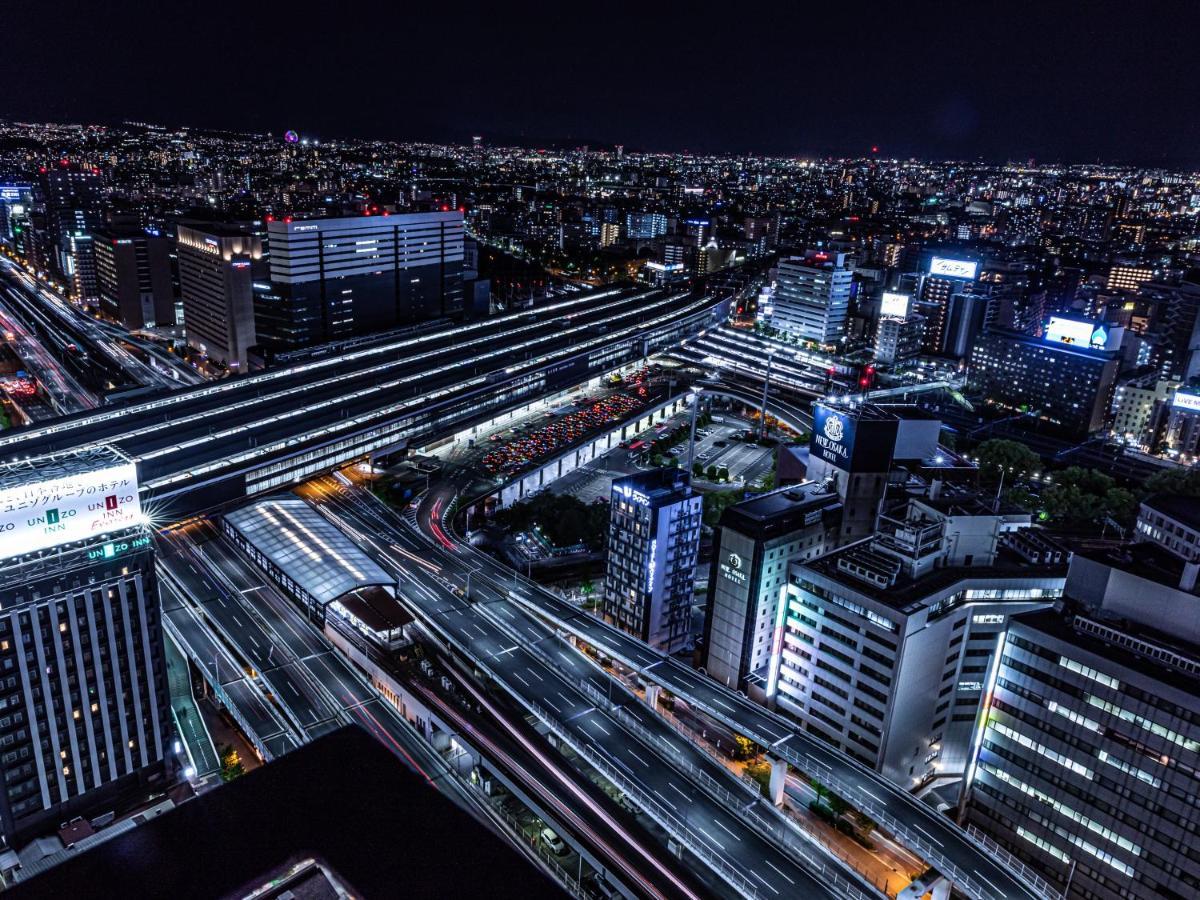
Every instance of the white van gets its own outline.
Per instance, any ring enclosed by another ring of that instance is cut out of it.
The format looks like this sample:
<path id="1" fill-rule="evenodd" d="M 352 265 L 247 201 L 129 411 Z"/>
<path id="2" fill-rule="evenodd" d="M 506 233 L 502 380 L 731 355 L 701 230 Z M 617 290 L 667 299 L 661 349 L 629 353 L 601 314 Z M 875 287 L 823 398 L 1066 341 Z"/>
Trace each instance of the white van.
<path id="1" fill-rule="evenodd" d="M 567 846 L 561 837 L 556 834 L 551 828 L 547 827 L 542 829 L 540 836 L 542 842 L 544 846 L 556 855 L 564 855 L 567 851 Z"/>

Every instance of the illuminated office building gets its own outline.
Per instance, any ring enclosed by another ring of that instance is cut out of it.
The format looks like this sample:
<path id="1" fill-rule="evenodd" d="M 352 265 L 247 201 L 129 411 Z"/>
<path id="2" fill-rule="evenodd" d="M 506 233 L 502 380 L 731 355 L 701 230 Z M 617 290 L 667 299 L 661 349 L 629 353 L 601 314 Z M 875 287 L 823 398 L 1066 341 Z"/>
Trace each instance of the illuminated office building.
<path id="1" fill-rule="evenodd" d="M 605 619 L 663 652 L 675 652 L 687 646 L 691 636 L 690 622 L 702 513 L 702 497 L 692 490 L 689 476 L 676 468 L 659 468 L 612 481 L 609 533 L 603 609 Z"/>
<path id="2" fill-rule="evenodd" d="M 53 829 L 76 815 L 88 816 L 113 808 L 123 797 L 166 785 L 171 726 L 152 538 L 141 514 L 135 464 L 109 451 L 100 449 L 7 465 L 0 473 L 0 506 L 4 529 L 0 534 L 0 765 L 5 790 L 0 797 L 0 829 L 10 844 Z"/>
<path id="3" fill-rule="evenodd" d="M 270 283 L 255 287 L 255 317 L 258 342 L 269 355 L 388 330 L 444 317 L 459 316 L 464 312 L 463 286 L 464 232 L 462 212 L 454 211 L 311 219 L 277 219 L 268 223 Z"/>
<path id="4" fill-rule="evenodd" d="M 175 308 L 170 256 L 170 241 L 166 238 L 149 234 L 143 230 L 102 228 L 94 232 L 96 265 L 101 312 L 131 330 L 174 325 Z"/>
<path id="5" fill-rule="evenodd" d="M 792 562 L 782 616 L 783 635 L 770 705 L 804 723 L 805 729 L 908 789 L 939 778 L 961 776 L 967 768 L 975 725 L 985 693 L 988 665 L 1009 616 L 1046 606 L 1061 594 L 1065 574 L 1064 553 L 1033 533 L 1022 531 L 1029 518 L 995 511 L 969 493 L 947 490 L 936 496 L 901 501 L 884 516 L 875 535 L 813 560 Z"/>
<path id="6" fill-rule="evenodd" d="M 970 369 L 970 384 L 992 403 L 1015 411 L 1026 411 L 1071 436 L 1082 436 L 1102 430 L 1105 426 L 1115 387 L 1123 329 L 1061 317 L 1052 317 L 1043 338 L 997 328 L 979 337 L 972 351 Z"/>
<path id="7" fill-rule="evenodd" d="M 255 276 L 262 266 L 263 248 L 259 238 L 236 226 L 201 224 L 179 225 L 177 239 L 182 304 L 188 344 L 234 371 L 245 371 L 248 367 L 250 348 L 256 344 L 253 285 Z"/>
<path id="8" fill-rule="evenodd" d="M 1106 291 L 1136 291 L 1140 285 L 1151 280 L 1154 276 L 1154 269 L 1147 267 L 1123 265 L 1114 265 L 1110 269 L 1106 282 Z"/>
<path id="9" fill-rule="evenodd" d="M 770 325 L 800 339 L 824 345 L 834 344 L 845 335 L 853 275 L 844 253 L 809 252 L 803 257 L 791 257 L 780 261 Z"/>
<path id="10" fill-rule="evenodd" d="M 704 630 L 704 667 L 709 676 L 734 689 L 746 691 L 752 698 L 765 700 L 772 659 L 777 659 L 781 637 L 780 610 L 790 561 L 814 559 L 836 545 L 842 507 L 838 494 L 822 490 L 818 484 L 810 482 L 755 497 L 724 509 L 714 540 Z"/>
<path id="11" fill-rule="evenodd" d="M 1073 555 L 1061 607 L 1011 618 L 989 683 L 992 700 L 980 723 L 976 756 L 969 777 L 968 825 L 981 830 L 1038 871 L 1058 890 L 1101 900 L 1195 897 L 1200 890 L 1200 855 L 1195 852 L 1200 810 L 1195 761 L 1200 751 L 1200 601 L 1196 590 L 1198 518 L 1193 500 L 1154 497 L 1138 513 L 1137 543 L 1112 550 L 1090 547 Z"/>

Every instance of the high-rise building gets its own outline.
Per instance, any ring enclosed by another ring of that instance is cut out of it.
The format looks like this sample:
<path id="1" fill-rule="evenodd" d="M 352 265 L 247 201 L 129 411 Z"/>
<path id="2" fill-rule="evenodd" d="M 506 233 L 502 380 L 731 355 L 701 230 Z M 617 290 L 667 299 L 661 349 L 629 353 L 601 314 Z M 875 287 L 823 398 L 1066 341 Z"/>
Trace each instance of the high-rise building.
<path id="1" fill-rule="evenodd" d="M 236 226 L 194 223 L 178 227 L 177 243 L 182 303 L 187 340 L 190 345 L 214 360 L 236 371 L 245 371 L 248 367 L 250 348 L 256 344 L 253 283 L 256 269 L 262 268 L 263 250 L 261 239 Z"/>
<path id="2" fill-rule="evenodd" d="M 463 215 L 457 211 L 315 219 L 278 219 L 268 223 L 270 278 L 269 289 L 258 289 L 255 297 L 256 327 L 259 343 L 267 353 L 279 353 L 463 313 Z"/>
<path id="3" fill-rule="evenodd" d="M 93 232 L 101 312 L 130 329 L 162 327 L 175 324 L 175 305 L 169 239 L 136 229 L 101 228 Z"/>
<path id="4" fill-rule="evenodd" d="M 691 610 L 702 514 L 702 497 L 691 489 L 689 476 L 676 468 L 659 468 L 612 481 L 610 519 L 603 610 L 606 620 L 664 652 L 675 652 L 686 647 L 690 639 Z"/>
<path id="5" fill-rule="evenodd" d="M 1173 394 L 1167 408 L 1167 416 L 1165 430 L 1165 438 L 1168 451 L 1182 463 L 1190 465 L 1200 458 L 1200 388 L 1181 388 Z"/>
<path id="6" fill-rule="evenodd" d="M 1162 418 L 1159 414 L 1180 383 L 1152 377 L 1133 380 L 1118 385 L 1115 392 L 1110 430 L 1113 436 L 1133 446 L 1148 450 L 1152 447 L 1154 433 L 1159 430 L 1156 426 Z"/>
<path id="7" fill-rule="evenodd" d="M 906 788 L 966 772 L 975 725 L 986 691 L 988 665 L 1009 615 L 1046 606 L 1061 594 L 1066 570 L 1062 551 L 1014 529 L 1028 524 L 1029 516 L 1010 516 L 968 493 L 945 490 L 936 496 L 905 500 L 882 517 L 877 534 L 811 561 L 793 562 L 788 583 L 783 638 L 775 694 L 767 699 L 779 710 L 804 722 L 805 728 Z M 1046 560 L 1031 565 L 1030 556 Z"/>
<path id="8" fill-rule="evenodd" d="M 666 216 L 660 213 L 642 212 L 640 213 L 627 213 L 625 223 L 626 235 L 627 239 L 634 241 L 652 240 L 666 234 L 667 228 Z"/>
<path id="9" fill-rule="evenodd" d="M 1194 499 L 1161 496 L 1142 506 L 1138 518 L 1137 543 L 1113 549 L 1084 547 L 1073 555 L 1060 607 L 1011 619 L 988 681 L 991 700 L 980 720 L 973 765 L 968 774 L 967 821 L 1037 870 L 1059 891 L 1070 887 L 1069 896 L 1104 899 L 1193 897 L 1200 893 L 1200 858 L 1192 851 L 1200 824 L 1194 760 L 1200 749 L 1200 603 L 1195 579 L 1200 567 L 1196 541 L 1200 528 Z"/>
<path id="10" fill-rule="evenodd" d="M 816 402 L 813 407 L 814 425 L 810 439 L 807 478 L 825 483 L 839 495 L 844 505 L 838 543 L 844 543 L 873 534 L 875 529 L 880 505 L 887 492 L 894 470 L 927 468 L 941 470 L 948 457 L 937 444 L 942 423 L 915 406 Z M 895 477 L 904 478 L 899 470 Z"/>
<path id="11" fill-rule="evenodd" d="M 84 301 L 94 301 L 98 299 L 99 289 L 94 237 L 92 233 L 79 231 L 67 235 L 57 249 L 57 269 L 68 281 L 68 289 L 74 298 Z"/>
<path id="12" fill-rule="evenodd" d="M 853 274 L 844 253 L 831 254 L 811 251 L 803 257 L 790 257 L 779 262 L 771 325 L 801 339 L 824 345 L 833 344 L 845 335 Z"/>
<path id="13" fill-rule="evenodd" d="M 986 294 L 974 291 L 959 291 L 951 294 L 946 311 L 946 321 L 941 349 L 941 354 L 958 360 L 969 357 L 977 337 L 984 329 L 987 322 L 989 298 Z"/>
<path id="14" fill-rule="evenodd" d="M 11 464 L 0 470 L 0 611 L 0 764 L 5 790 L 0 797 L 0 829 L 10 845 L 51 829 L 77 815 L 88 816 L 111 808 L 130 794 L 165 785 L 171 733 L 168 691 L 152 541 L 140 508 L 135 464 L 105 448 Z"/>
<path id="15" fill-rule="evenodd" d="M 0 187 L 0 242 L 14 244 L 14 227 L 18 227 L 26 219 L 33 202 L 33 192 L 32 185 L 16 183 L 2 183 Z"/>
<path id="16" fill-rule="evenodd" d="M 1110 269 L 1106 282 L 1106 289 L 1110 291 L 1135 291 L 1143 283 L 1150 281 L 1154 276 L 1154 270 L 1150 267 L 1130 265 L 1114 265 Z"/>
<path id="17" fill-rule="evenodd" d="M 620 227 L 617 223 L 607 222 L 603 222 L 600 226 L 600 247 L 604 248 L 614 245 L 620 238 Z"/>
<path id="18" fill-rule="evenodd" d="M 788 562 L 816 558 L 836 545 L 842 507 L 839 497 L 811 482 L 782 489 L 730 506 L 723 512 L 714 541 L 704 631 L 705 669 L 709 676 L 733 688 L 764 700 L 772 674 L 770 662 L 778 659 L 782 629 L 780 608 L 788 576 Z"/>
<path id="19" fill-rule="evenodd" d="M 978 278 L 979 262 L 968 259 L 928 255 L 928 269 L 920 279 L 917 311 L 926 318 L 924 345 L 925 352 L 933 354 L 941 353 L 948 319 L 948 309 L 952 295 L 963 290 Z"/>
<path id="20" fill-rule="evenodd" d="M 881 363 L 892 365 L 917 356 L 921 353 L 925 328 L 925 318 L 912 312 L 901 315 L 884 315 L 880 317 L 877 326 L 874 351 L 874 359 Z"/>
<path id="21" fill-rule="evenodd" d="M 972 351 L 969 382 L 990 401 L 1008 409 L 1026 410 L 1068 435 L 1083 436 L 1104 429 L 1120 364 L 1119 351 L 1123 329 L 1105 327 L 1098 323 L 1051 317 L 1045 336 L 1041 338 L 997 328 L 979 337 Z"/>
<path id="22" fill-rule="evenodd" d="M 35 183 L 34 200 L 38 210 L 38 257 L 42 263 L 51 267 L 68 283 L 72 292 L 81 299 L 94 299 L 97 295 L 94 258 L 88 235 L 104 223 L 106 205 L 102 179 L 98 170 L 67 163 L 56 167 L 47 167 Z"/>

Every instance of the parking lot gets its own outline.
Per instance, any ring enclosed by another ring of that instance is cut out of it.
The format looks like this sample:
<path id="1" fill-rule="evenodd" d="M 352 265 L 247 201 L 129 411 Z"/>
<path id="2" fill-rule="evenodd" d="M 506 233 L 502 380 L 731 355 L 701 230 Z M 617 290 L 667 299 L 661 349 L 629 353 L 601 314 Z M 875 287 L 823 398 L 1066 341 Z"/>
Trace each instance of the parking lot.
<path id="1" fill-rule="evenodd" d="M 591 435 L 601 432 L 605 427 L 623 421 L 648 405 L 655 393 L 647 386 L 648 371 L 643 369 L 626 379 L 621 389 L 608 393 L 591 394 L 508 429 L 489 435 L 479 467 L 489 475 L 511 475 L 524 470 Z"/>

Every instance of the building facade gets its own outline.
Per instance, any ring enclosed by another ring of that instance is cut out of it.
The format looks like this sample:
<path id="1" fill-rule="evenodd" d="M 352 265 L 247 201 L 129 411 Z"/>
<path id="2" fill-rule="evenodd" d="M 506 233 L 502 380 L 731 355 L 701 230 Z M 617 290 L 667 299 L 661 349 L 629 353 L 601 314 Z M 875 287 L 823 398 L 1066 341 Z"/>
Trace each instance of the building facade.
<path id="1" fill-rule="evenodd" d="M 674 468 L 659 468 L 612 481 L 610 519 L 603 609 L 605 620 L 668 654 L 685 648 L 691 640 L 690 620 L 701 525 L 702 498 L 691 489 L 689 476 Z"/>
<path id="2" fill-rule="evenodd" d="M 177 243 L 182 303 L 188 344 L 233 371 L 246 371 L 249 366 L 250 349 L 256 344 L 253 284 L 256 270 L 262 268 L 263 248 L 260 239 L 235 226 L 198 224 L 178 226 Z"/>
<path id="3" fill-rule="evenodd" d="M 317 219 L 287 219 L 268 222 L 270 287 L 255 292 L 256 333 L 266 353 L 280 353 L 439 318 L 462 315 L 464 309 L 463 288 L 464 229 L 462 212 L 455 211 Z"/>
<path id="4" fill-rule="evenodd" d="M 1106 424 L 1120 364 L 1118 351 L 1078 344 L 1071 344 L 995 328 L 978 338 L 971 355 L 970 384 L 988 399 L 1004 408 L 1036 415 L 1069 436 L 1084 436 L 1102 430 Z"/>
<path id="5" fill-rule="evenodd" d="M 7 467 L 0 475 L 6 529 L 0 541 L 0 769 L 5 789 L 0 796 L 0 828 L 10 844 L 52 830 L 75 815 L 89 816 L 111 808 L 127 794 L 165 785 L 171 756 L 169 699 L 151 534 L 141 522 L 134 465 L 104 450 Z"/>
<path id="6" fill-rule="evenodd" d="M 811 252 L 803 256 L 780 260 L 770 325 L 801 339 L 824 345 L 834 344 L 845 335 L 853 275 L 852 269 L 846 264 L 846 253 L 831 254 Z"/>
<path id="7" fill-rule="evenodd" d="M 101 228 L 94 231 L 96 269 L 101 312 L 131 330 L 175 325 L 175 305 L 169 239 L 141 231 Z"/>
<path id="8" fill-rule="evenodd" d="M 1004 520 L 972 504 L 915 501 L 900 517 L 883 523 L 878 536 L 846 546 L 813 562 L 792 564 L 787 592 L 779 676 L 772 702 L 778 710 L 803 722 L 806 729 L 908 789 L 963 774 L 968 766 L 976 721 L 985 695 L 988 667 L 1009 615 L 1047 606 L 1062 593 L 1065 571 L 1061 556 L 1037 567 L 1000 545 Z"/>
<path id="9" fill-rule="evenodd" d="M 787 582 L 789 562 L 817 558 L 836 544 L 842 505 L 837 493 L 825 492 L 812 482 L 758 496 L 725 509 L 714 538 L 704 630 L 704 667 L 709 676 L 729 687 L 765 697 L 767 684 L 772 676 L 770 662 L 778 657 L 781 636 L 780 607 Z"/>

